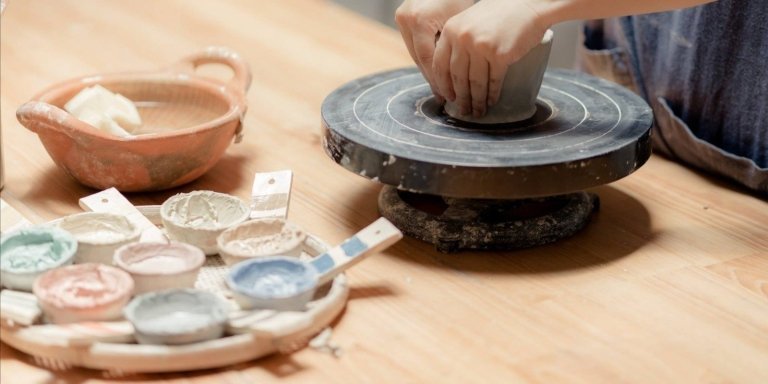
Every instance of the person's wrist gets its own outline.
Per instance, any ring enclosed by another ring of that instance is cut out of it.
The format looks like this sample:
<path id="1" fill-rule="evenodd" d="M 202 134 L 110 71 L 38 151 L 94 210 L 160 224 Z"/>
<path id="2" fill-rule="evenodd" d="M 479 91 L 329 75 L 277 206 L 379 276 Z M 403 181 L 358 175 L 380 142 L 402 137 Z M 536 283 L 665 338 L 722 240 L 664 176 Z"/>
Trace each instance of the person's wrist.
<path id="1" fill-rule="evenodd" d="M 532 12 L 535 16 L 535 24 L 544 30 L 549 28 L 553 25 L 568 20 L 567 14 L 570 1 L 566 0 L 518 0 L 523 2 Z"/>

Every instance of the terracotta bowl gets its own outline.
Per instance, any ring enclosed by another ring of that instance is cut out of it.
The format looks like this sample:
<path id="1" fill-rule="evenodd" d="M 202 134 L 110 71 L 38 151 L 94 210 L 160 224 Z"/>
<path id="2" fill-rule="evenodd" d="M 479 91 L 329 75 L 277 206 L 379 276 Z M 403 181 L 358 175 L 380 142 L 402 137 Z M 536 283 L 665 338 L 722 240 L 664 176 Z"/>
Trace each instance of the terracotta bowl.
<path id="1" fill-rule="evenodd" d="M 125 192 L 167 189 L 193 181 L 214 166 L 234 138 L 237 143 L 242 137 L 242 120 L 247 108 L 245 94 L 251 82 L 251 74 L 248 66 L 237 53 L 222 47 L 212 47 L 183 59 L 168 68 L 159 71 L 101 75 L 77 78 L 55 85 L 40 93 L 17 110 L 17 118 L 28 129 L 38 134 L 44 146 L 56 164 L 81 183 L 97 189 L 113 187 Z M 66 112 L 62 106 L 83 89 L 98 84 L 133 101 L 142 119 L 142 125 L 133 137 L 117 137 L 99 130 Z M 205 64 L 221 64 L 230 67 L 234 75 L 228 83 L 195 74 L 196 67 Z"/>

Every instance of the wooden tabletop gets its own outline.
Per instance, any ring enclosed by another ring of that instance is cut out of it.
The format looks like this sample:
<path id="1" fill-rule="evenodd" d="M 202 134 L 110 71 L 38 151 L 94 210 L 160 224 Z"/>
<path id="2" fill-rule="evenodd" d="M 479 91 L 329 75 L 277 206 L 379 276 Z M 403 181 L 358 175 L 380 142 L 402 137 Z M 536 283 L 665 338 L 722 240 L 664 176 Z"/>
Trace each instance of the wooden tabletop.
<path id="1" fill-rule="evenodd" d="M 118 382 L 188 383 L 323 382 L 377 383 L 492 382 L 740 382 L 768 383 L 768 203 L 757 196 L 654 155 L 643 168 L 623 180 L 592 190 L 601 196 L 602 207 L 586 229 L 573 238 L 548 246 L 514 252 L 439 254 L 428 244 L 407 238 L 349 271 L 351 291 L 347 308 L 333 325 L 332 342 L 341 349 L 338 358 L 308 347 L 289 355 L 277 355 L 240 365 L 202 372 L 114 377 L 90 370 L 53 371 L 6 345 L 0 346 L 0 379 L 1 383 Z M 378 217 L 376 201 L 380 185 L 341 169 L 324 154 L 320 142 L 320 104 L 326 95 L 347 81 L 376 71 L 412 65 L 398 33 L 325 1 L 181 0 L 143 1 L 97 0 L 12 0 L 2 18 L 1 84 L 2 144 L 6 175 L 1 197 L 34 221 L 42 222 L 80 211 L 76 200 L 95 191 L 79 185 L 55 166 L 35 135 L 20 125 L 14 115 L 16 108 L 46 86 L 79 75 L 160 68 L 208 45 L 228 45 L 248 61 L 254 76 L 245 123 L 245 141 L 232 145 L 215 168 L 191 184 L 170 191 L 127 195 L 134 204 L 158 204 L 177 192 L 208 189 L 248 198 L 253 172 L 292 169 L 295 177 L 289 218 L 330 243 L 338 242 Z"/>

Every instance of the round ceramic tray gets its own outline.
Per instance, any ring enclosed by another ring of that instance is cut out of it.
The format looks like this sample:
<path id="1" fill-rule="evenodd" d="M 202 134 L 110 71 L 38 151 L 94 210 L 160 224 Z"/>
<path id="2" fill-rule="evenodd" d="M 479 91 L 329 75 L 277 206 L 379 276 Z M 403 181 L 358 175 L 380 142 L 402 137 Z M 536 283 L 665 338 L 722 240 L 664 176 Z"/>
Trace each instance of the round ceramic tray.
<path id="1" fill-rule="evenodd" d="M 348 287 L 345 276 L 341 274 L 319 289 L 305 311 L 283 311 L 265 310 L 233 311 L 230 315 L 225 336 L 219 339 L 183 345 L 145 345 L 136 343 L 131 324 L 125 321 L 80 323 L 61 325 L 39 323 L 31 325 L 23 325 L 2 311 L 11 307 L 32 312 L 38 309 L 36 301 L 32 294 L 3 290 L 4 305 L 0 307 L 0 339 L 12 347 L 35 357 L 38 361 L 57 368 L 80 367 L 120 372 L 173 372 L 215 368 L 248 361 L 277 352 L 285 352 L 298 349 L 330 324 L 343 311 L 348 295 Z M 220 293 L 227 298 L 232 297 L 224 282 L 228 268 L 219 256 L 208 257 L 197 279 L 196 288 Z M 304 241 L 302 258 L 311 258 L 324 252 L 328 247 L 317 238 L 310 236 Z"/>

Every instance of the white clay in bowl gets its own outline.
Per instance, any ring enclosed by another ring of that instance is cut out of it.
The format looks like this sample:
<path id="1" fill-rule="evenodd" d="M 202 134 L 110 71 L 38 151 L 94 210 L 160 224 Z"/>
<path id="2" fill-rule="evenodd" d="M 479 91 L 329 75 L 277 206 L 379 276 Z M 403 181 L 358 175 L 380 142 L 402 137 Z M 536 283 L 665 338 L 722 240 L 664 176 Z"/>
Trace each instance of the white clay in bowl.
<path id="1" fill-rule="evenodd" d="M 250 212 L 249 206 L 239 198 L 226 194 L 209 191 L 193 191 L 193 192 L 174 195 L 163 203 L 160 211 L 163 224 L 170 238 L 174 240 L 191 244 L 200 248 L 208 255 L 212 255 L 218 253 L 216 238 L 223 231 L 246 220 Z"/>
<path id="2" fill-rule="evenodd" d="M 194 287 L 199 272 L 205 261 L 205 255 L 202 250 L 189 244 L 177 242 L 161 243 L 147 243 L 143 242 L 125 245 L 116 251 L 114 257 L 114 264 L 132 275 L 135 283 L 135 295 L 147 292 L 175 288 L 190 288 Z"/>
<path id="3" fill-rule="evenodd" d="M 78 249 L 75 255 L 74 263 L 99 263 L 111 265 L 115 250 L 126 244 L 138 241 L 142 231 L 124 216 L 112 213 L 86 212 L 67 216 L 58 222 L 58 226 L 74 235 L 78 242 Z"/>
<path id="4" fill-rule="evenodd" d="M 294 224 L 281 219 L 256 219 L 241 223 L 223 232 L 217 240 L 221 256 L 228 266 L 250 258 L 278 255 L 289 256 L 299 256 L 304 242 L 307 236 L 303 230 Z"/>
<path id="5" fill-rule="evenodd" d="M 51 270 L 41 275 L 34 283 L 33 291 L 43 311 L 50 322 L 55 323 L 67 323 L 87 321 L 113 320 L 121 317 L 121 311 L 133 293 L 134 283 L 130 275 L 120 269 L 102 264 L 88 263 L 68 266 Z"/>

